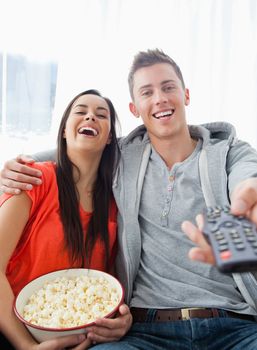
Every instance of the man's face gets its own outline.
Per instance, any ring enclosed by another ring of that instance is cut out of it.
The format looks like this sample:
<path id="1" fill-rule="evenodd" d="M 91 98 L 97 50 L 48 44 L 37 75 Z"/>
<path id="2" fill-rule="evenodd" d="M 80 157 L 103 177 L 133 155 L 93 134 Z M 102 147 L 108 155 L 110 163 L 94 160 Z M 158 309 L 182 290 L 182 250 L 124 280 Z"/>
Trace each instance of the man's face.
<path id="1" fill-rule="evenodd" d="M 159 63 L 148 67 L 140 68 L 134 75 L 134 87 L 133 91 L 134 95 L 134 102 L 129 104 L 131 112 L 137 117 L 141 116 L 152 142 L 155 142 L 159 140 L 170 139 L 170 137 L 181 136 L 183 140 L 184 131 L 187 127 L 185 113 L 185 106 L 189 104 L 189 93 L 188 89 L 183 89 L 181 82 L 171 65 L 167 63 Z"/>

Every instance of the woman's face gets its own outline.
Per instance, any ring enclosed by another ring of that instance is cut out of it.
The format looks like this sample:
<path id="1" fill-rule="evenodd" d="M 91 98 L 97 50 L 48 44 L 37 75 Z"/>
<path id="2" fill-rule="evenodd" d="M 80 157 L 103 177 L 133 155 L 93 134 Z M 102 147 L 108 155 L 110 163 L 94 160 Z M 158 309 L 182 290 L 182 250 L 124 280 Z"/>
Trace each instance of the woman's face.
<path id="1" fill-rule="evenodd" d="M 87 94 L 79 97 L 73 104 L 68 118 L 66 124 L 64 136 L 66 138 L 68 154 L 70 150 L 86 151 L 96 153 L 102 153 L 106 145 L 111 142 L 111 136 L 110 132 L 111 128 L 111 119 L 109 107 L 107 103 L 103 98 L 96 95 Z"/>

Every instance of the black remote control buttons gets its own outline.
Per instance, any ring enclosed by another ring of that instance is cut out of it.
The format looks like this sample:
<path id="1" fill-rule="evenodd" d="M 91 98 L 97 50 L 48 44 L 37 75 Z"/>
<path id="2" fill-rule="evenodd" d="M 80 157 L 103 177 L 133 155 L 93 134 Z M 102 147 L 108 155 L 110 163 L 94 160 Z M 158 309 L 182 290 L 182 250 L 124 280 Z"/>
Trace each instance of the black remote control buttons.
<path id="1" fill-rule="evenodd" d="M 212 247 L 218 269 L 223 272 L 238 272 L 257 271 L 257 230 L 256 225 L 243 216 L 236 216 L 231 214 L 229 206 L 218 206 L 214 207 L 209 207 L 204 214 L 204 224 L 203 233 Z"/>

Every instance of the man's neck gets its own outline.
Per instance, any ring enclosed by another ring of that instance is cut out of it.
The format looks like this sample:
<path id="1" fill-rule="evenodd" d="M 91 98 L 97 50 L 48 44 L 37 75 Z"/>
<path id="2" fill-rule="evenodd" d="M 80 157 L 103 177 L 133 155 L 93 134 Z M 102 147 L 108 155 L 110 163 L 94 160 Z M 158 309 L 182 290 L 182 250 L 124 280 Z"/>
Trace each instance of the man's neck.
<path id="1" fill-rule="evenodd" d="M 192 139 L 189 134 L 185 139 L 181 140 L 172 139 L 158 140 L 158 142 L 156 142 L 152 141 L 152 144 L 157 153 L 159 154 L 166 164 L 169 169 L 171 169 L 174 164 L 180 162 L 181 162 L 188 158 L 193 152 L 196 146 L 198 140 Z"/>

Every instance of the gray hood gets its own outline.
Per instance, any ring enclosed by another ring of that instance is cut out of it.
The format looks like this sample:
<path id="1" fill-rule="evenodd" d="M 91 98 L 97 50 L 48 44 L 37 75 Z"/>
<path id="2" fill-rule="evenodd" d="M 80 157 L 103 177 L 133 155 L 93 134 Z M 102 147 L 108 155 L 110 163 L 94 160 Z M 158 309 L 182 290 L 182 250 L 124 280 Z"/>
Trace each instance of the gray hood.
<path id="1" fill-rule="evenodd" d="M 190 132 L 191 136 L 195 138 L 199 138 L 203 139 L 203 146 L 207 145 L 211 140 L 225 140 L 229 143 L 233 143 L 237 140 L 236 136 L 236 132 L 234 127 L 232 124 L 224 122 L 215 122 L 213 123 L 208 123 L 200 125 L 188 125 Z M 130 144 L 135 144 L 135 145 L 149 142 L 149 138 L 147 134 L 146 129 L 144 125 L 140 125 L 125 137 L 121 138 L 119 142 L 122 150 L 125 147 Z"/>

